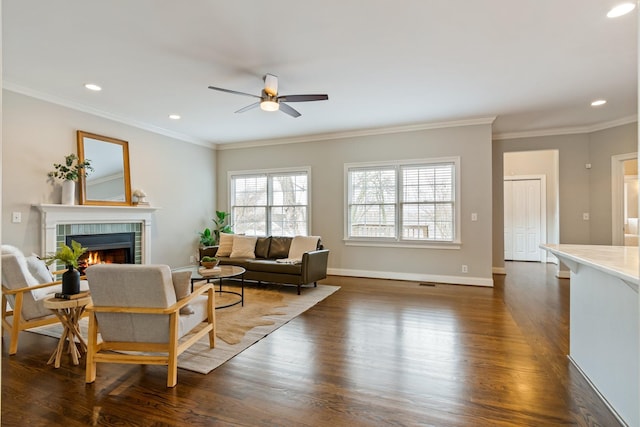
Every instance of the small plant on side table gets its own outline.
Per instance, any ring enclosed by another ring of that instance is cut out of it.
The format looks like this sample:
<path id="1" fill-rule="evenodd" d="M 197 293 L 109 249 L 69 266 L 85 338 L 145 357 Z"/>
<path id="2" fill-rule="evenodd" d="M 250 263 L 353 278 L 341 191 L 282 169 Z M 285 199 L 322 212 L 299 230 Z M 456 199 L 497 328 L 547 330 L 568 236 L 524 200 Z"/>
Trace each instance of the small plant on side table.
<path id="1" fill-rule="evenodd" d="M 60 262 L 66 266 L 68 270 L 62 274 L 62 293 L 68 295 L 77 294 L 80 290 L 80 272 L 77 270 L 79 258 L 87 251 L 87 248 L 83 248 L 77 241 L 71 241 L 71 247 L 61 243 L 59 247 L 58 251 L 45 257 L 45 261 L 47 265 L 50 265 L 56 261 Z"/>

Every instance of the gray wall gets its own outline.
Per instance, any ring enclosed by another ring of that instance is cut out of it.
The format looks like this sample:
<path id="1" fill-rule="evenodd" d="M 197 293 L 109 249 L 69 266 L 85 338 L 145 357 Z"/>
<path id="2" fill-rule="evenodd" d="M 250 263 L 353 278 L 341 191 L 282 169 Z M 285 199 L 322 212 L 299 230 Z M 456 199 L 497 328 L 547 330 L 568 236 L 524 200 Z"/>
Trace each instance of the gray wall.
<path id="1" fill-rule="evenodd" d="M 632 123 L 591 133 L 497 140 L 493 140 L 493 230 L 493 265 L 497 268 L 504 267 L 503 216 L 503 155 L 507 152 L 514 152 L 557 149 L 559 153 L 559 191 L 560 243 L 583 244 L 611 244 L 611 156 L 619 154 L 636 152 L 638 146 L 637 123 Z M 582 220 L 585 212 L 590 212 L 590 221 Z M 592 165 L 591 170 L 585 167 L 588 162 Z"/>
<path id="2" fill-rule="evenodd" d="M 589 182 L 591 195 L 590 202 L 590 230 L 591 244 L 612 245 L 612 233 L 611 162 L 611 156 L 616 155 L 637 152 L 637 126 L 633 124 L 626 125 L 589 134 L 589 145 L 590 161 L 592 166 L 589 172 Z"/>
<path id="3" fill-rule="evenodd" d="M 331 250 L 329 261 L 330 273 L 358 276 L 402 278 L 416 280 L 431 280 L 456 283 L 492 284 L 491 235 L 491 126 L 486 124 L 361 137 L 325 140 L 294 144 L 222 149 L 218 155 L 218 206 L 228 208 L 227 172 L 300 166 L 312 166 L 312 215 L 311 234 L 321 235 L 325 246 Z M 445 156 L 461 156 L 461 232 L 462 244 L 460 249 L 438 249 L 347 246 L 343 241 L 344 211 L 344 163 L 425 158 Z M 467 275 L 461 273 L 461 264 L 469 265 L 469 271 Z M 470 222 L 471 212 L 478 213 L 478 222 Z"/>
<path id="4" fill-rule="evenodd" d="M 2 195 L 2 243 L 15 245 L 28 254 L 40 252 L 40 214 L 31 204 L 60 203 L 60 189 L 47 181 L 47 173 L 69 153 L 77 153 L 76 129 L 129 141 L 129 146 L 132 189 L 144 189 L 152 206 L 160 208 L 154 215 L 152 230 L 152 251 L 151 262 L 168 264 L 173 267 L 189 264 L 189 255 L 195 255 L 198 244 L 197 232 L 210 224 L 215 211 L 215 172 L 216 152 L 212 149 L 188 143 L 68 108 L 5 90 L 3 94 Z M 18 224 L 11 223 L 11 212 L 22 212 L 22 222 Z"/>

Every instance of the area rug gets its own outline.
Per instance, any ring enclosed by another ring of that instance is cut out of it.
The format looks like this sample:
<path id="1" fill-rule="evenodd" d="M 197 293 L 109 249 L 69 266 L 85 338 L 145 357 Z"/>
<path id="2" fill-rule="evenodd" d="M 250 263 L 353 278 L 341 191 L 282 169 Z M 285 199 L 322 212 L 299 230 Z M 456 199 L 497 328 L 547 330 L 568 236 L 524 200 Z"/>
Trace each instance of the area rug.
<path id="1" fill-rule="evenodd" d="M 204 337 L 178 357 L 178 367 L 200 373 L 207 374 L 230 359 L 337 291 L 341 287 L 318 284 L 316 288 L 303 288 L 301 295 L 297 295 L 295 287 L 273 285 L 265 286 L 245 286 L 245 306 L 238 305 L 216 310 L 217 333 L 216 348 L 210 349 L 208 345 L 208 337 Z M 29 332 L 59 338 L 63 330 L 59 324 L 30 329 Z M 216 306 L 224 305 L 235 295 L 223 294 L 216 294 Z M 83 318 L 80 323 L 81 334 L 87 338 L 88 318 Z M 224 289 L 230 289 L 225 285 Z"/>

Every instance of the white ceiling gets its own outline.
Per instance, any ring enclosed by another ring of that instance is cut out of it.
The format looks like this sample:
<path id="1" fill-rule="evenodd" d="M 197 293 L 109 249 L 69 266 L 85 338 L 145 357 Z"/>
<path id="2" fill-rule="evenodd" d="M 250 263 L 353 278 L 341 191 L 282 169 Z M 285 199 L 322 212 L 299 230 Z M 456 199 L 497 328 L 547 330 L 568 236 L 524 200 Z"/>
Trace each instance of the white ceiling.
<path id="1" fill-rule="evenodd" d="M 607 123 L 632 122 L 637 115 L 637 12 L 615 19 L 605 17 L 607 11 L 622 0 L 328 0 L 309 2 L 294 0 L 257 0 L 235 1 L 209 0 L 120 0 L 98 1 L 76 0 L 2 0 L 3 84 L 6 88 L 194 142 L 219 144 L 267 139 L 283 139 L 385 128 L 495 117 L 494 134 L 507 135 L 565 129 L 592 129 Z M 278 75 L 280 94 L 328 93 L 329 101 L 290 104 L 303 114 L 295 119 L 281 112 L 270 113 L 255 109 L 238 115 L 233 112 L 255 101 L 251 98 L 209 90 L 209 84 L 259 95 L 266 72 Z M 102 92 L 90 92 L 82 86 L 89 81 L 103 86 Z M 595 98 L 607 98 L 607 105 L 595 109 L 589 105 Z M 177 122 L 167 118 L 171 112 L 183 117 Z"/>

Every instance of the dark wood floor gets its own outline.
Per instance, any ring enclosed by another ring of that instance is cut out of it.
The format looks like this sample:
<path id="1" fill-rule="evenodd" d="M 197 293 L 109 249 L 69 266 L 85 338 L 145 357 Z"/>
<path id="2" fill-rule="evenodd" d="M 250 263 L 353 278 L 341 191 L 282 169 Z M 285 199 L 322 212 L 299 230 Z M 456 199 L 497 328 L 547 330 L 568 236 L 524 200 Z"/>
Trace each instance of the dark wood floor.
<path id="1" fill-rule="evenodd" d="M 620 425 L 568 361 L 568 281 L 554 278 L 554 266 L 531 263 L 507 263 L 507 276 L 495 276 L 495 288 L 444 285 L 426 286 L 408 282 L 332 277 L 326 283 L 342 285 L 342 289 L 208 375 L 179 370 L 177 387 L 166 389 L 166 369 L 158 366 L 99 365 L 97 382 L 89 386 L 84 384 L 84 364 L 74 368 L 66 359 L 59 370 L 45 364 L 57 340 L 30 333 L 21 333 L 18 355 L 7 357 L 7 339 L 2 342 L 2 426 L 96 425 L 179 426 L 213 425 L 246 426 L 546 426 L 572 425 L 616 427 Z"/>

